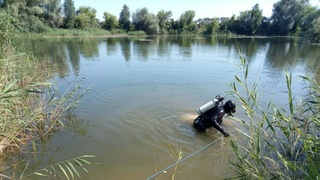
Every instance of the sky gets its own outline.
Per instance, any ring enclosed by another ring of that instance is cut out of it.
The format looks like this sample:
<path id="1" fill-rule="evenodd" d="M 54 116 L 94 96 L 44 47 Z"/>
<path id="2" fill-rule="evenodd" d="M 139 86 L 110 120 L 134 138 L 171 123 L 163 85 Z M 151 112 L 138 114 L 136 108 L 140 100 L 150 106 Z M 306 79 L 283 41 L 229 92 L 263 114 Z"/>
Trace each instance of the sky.
<path id="1" fill-rule="evenodd" d="M 74 2 L 76 9 L 82 6 L 88 6 L 93 8 L 97 10 L 97 18 L 103 21 L 103 13 L 107 12 L 119 18 L 119 15 L 125 3 L 128 7 L 131 14 L 137 10 L 146 7 L 150 13 L 156 14 L 162 10 L 168 11 L 172 11 L 172 19 L 178 20 L 181 14 L 186 11 L 191 10 L 195 11 L 196 16 L 195 16 L 194 20 L 207 17 L 211 18 L 218 17 L 230 17 L 234 15 L 238 16 L 241 11 L 251 10 L 254 5 L 258 3 L 261 10 L 263 10 L 263 16 L 270 17 L 272 13 L 273 4 L 280 0 L 74 0 Z M 320 6 L 320 0 L 310 0 L 310 3 L 314 6 Z"/>

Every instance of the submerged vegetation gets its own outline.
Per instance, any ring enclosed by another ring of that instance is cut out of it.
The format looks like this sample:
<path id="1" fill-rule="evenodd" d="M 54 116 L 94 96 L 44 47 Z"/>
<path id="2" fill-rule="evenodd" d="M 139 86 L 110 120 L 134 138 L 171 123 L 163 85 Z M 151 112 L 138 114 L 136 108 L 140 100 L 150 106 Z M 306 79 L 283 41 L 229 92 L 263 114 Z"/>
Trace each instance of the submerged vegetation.
<path id="1" fill-rule="evenodd" d="M 18 178 L 17 174 L 21 173 L 20 178 L 24 177 L 23 173 L 30 175 L 44 175 L 43 171 L 50 172 L 51 175 L 57 175 L 61 170 L 66 178 L 73 177 L 75 174 L 79 175 L 76 169 L 71 162 L 72 161 L 83 169 L 85 169 L 82 165 L 89 164 L 85 159 L 93 156 L 83 156 L 49 166 L 49 168 L 42 169 L 35 172 L 30 172 L 28 168 L 28 159 L 18 163 L 26 165 L 23 172 L 15 172 L 16 165 L 13 159 L 15 153 L 23 152 L 24 148 L 29 148 L 36 152 L 37 143 L 42 140 L 46 139 L 54 132 L 64 126 L 65 122 L 68 118 L 67 113 L 74 108 L 85 91 L 81 89 L 79 83 L 72 84 L 66 92 L 61 94 L 57 88 L 56 84 L 45 82 L 55 75 L 52 73 L 54 68 L 49 61 L 44 60 L 40 63 L 31 55 L 24 53 L 17 53 L 11 42 L 13 28 L 10 23 L 11 19 L 8 15 L 1 16 L 0 29 L 0 101 L 0 179 L 5 178 Z"/>
<path id="2" fill-rule="evenodd" d="M 301 102 L 297 102 L 291 87 L 292 81 L 292 73 L 286 73 L 286 77 L 288 100 L 288 107 L 279 107 L 271 102 L 264 109 L 259 102 L 258 85 L 258 80 L 251 85 L 246 81 L 249 74 L 247 61 L 241 57 L 241 63 L 240 68 L 243 72 L 243 78 L 236 76 L 237 83 L 232 83 L 233 92 L 244 109 L 249 121 L 238 120 L 243 129 L 237 129 L 245 138 L 244 142 L 240 142 L 237 138 L 233 138 L 230 142 L 230 146 L 234 153 L 235 157 L 230 160 L 232 167 L 237 173 L 236 179 L 319 179 L 320 168 L 320 119 L 319 115 L 320 105 L 320 87 L 316 81 L 305 77 L 301 77 L 309 84 L 305 97 Z"/>

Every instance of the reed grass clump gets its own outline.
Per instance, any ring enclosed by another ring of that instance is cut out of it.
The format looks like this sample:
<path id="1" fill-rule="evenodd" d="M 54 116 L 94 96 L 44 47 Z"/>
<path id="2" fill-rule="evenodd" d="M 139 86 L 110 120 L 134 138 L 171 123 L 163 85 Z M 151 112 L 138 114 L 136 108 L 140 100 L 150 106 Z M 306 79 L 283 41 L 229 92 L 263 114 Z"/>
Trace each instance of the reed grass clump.
<path id="1" fill-rule="evenodd" d="M 68 113 L 75 107 L 86 90 L 83 90 L 78 82 L 73 82 L 64 93 L 59 92 L 56 85 L 52 83 L 44 83 L 43 78 L 48 78 L 50 74 L 48 72 L 43 76 L 34 73 L 36 69 L 44 66 L 43 64 L 39 67 L 30 60 L 27 55 L 19 55 L 4 60 L 0 59 L 0 71 L 4 73 L 0 75 L 0 150 L 0 177 L 9 178 L 18 178 L 13 175 L 19 173 L 14 170 L 16 167 L 14 160 L 10 156 L 18 153 L 24 149 L 24 151 L 37 151 L 35 144 L 39 143 L 44 140 L 48 139 L 52 133 L 57 132 L 66 123 Z M 28 171 L 31 175 L 39 175 L 39 173 L 31 173 Z M 90 156 L 84 156 L 79 159 L 83 159 Z M 63 166 L 57 171 L 62 171 Z M 34 67 L 29 69 L 29 66 Z M 82 164 L 81 169 L 84 169 Z M 63 172 L 64 176 L 67 173 Z M 84 165 L 89 164 L 85 162 Z M 72 167 L 71 172 L 74 170 Z"/>
<path id="2" fill-rule="evenodd" d="M 241 104 L 247 116 L 247 120 L 236 119 L 242 126 L 238 130 L 244 137 L 240 139 L 234 138 L 230 140 L 230 146 L 234 154 L 234 158 L 230 159 L 231 167 L 236 171 L 237 175 L 231 178 L 239 179 L 319 179 L 320 169 L 320 133 L 319 129 L 320 121 L 319 117 L 320 105 L 320 87 L 316 81 L 306 77 L 302 77 L 307 83 L 307 93 L 304 98 L 299 102 L 295 98 L 292 91 L 292 73 L 285 73 L 287 88 L 287 103 L 288 107 L 280 107 L 270 101 L 264 109 L 259 103 L 258 86 L 258 80 L 251 84 L 248 83 L 249 70 L 247 61 L 242 57 L 240 57 L 241 63 L 239 67 L 242 71 L 243 77 L 236 76 L 236 82 L 231 84 L 235 96 Z"/>
<path id="3" fill-rule="evenodd" d="M 16 172 L 17 166 L 9 155 L 17 154 L 24 149 L 26 151 L 30 150 L 28 145 L 32 144 L 32 150 L 36 151 L 35 147 L 38 141 L 46 139 L 49 135 L 63 127 L 67 117 L 67 113 L 75 107 L 86 90 L 82 89 L 79 82 L 74 81 L 65 92 L 61 93 L 58 89 L 56 84 L 45 82 L 49 79 L 53 77 L 55 67 L 48 61 L 44 60 L 39 62 L 32 56 L 25 53 L 18 53 L 11 43 L 12 31 L 10 31 L 10 23 L 5 23 L 10 21 L 10 16 L 2 13 L 0 13 L 0 80 L 0 172 L 0 179 L 4 178 L 9 179 L 18 179 L 17 174 L 28 172 L 28 176 L 35 175 L 44 175 L 43 171 L 52 173 L 49 174 L 58 174 L 54 168 L 59 166 L 59 170 L 67 179 L 74 178 L 74 173 L 79 176 L 75 167 L 70 163 L 72 162 L 84 169 L 83 165 L 90 164 L 85 159 L 92 156 L 85 155 L 66 161 L 49 166 L 48 168 L 41 169 L 33 173 L 28 171 L 28 164 L 20 163 L 25 165 L 24 172 Z M 9 29 L 3 28 L 5 24 Z M 21 174 L 20 178 L 25 177 Z"/>

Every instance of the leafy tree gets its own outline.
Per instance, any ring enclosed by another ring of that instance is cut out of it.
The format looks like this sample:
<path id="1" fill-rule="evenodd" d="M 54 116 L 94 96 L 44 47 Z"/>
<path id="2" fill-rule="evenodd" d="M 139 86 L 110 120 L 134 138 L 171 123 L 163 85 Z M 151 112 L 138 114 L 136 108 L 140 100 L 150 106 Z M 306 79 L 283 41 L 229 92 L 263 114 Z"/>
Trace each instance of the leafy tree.
<path id="1" fill-rule="evenodd" d="M 159 21 L 159 27 L 161 32 L 163 33 L 167 32 L 170 28 L 170 21 L 169 21 L 172 16 L 172 11 L 166 11 L 162 10 L 157 13 L 157 17 Z"/>
<path id="2" fill-rule="evenodd" d="M 248 30 L 247 34 L 250 35 L 255 35 L 258 31 L 259 28 L 262 23 L 263 18 L 262 11 L 259 7 L 259 4 L 255 4 L 251 11 L 249 11 L 248 16 L 246 20 L 246 25 L 248 25 Z"/>
<path id="3" fill-rule="evenodd" d="M 148 34 L 157 34 L 159 33 L 159 29 L 158 20 L 157 16 L 153 14 L 148 12 L 148 9 L 144 7 L 144 8 L 136 10 L 136 12 L 132 14 L 132 23 L 135 27 L 136 30 L 141 30 Z"/>
<path id="4" fill-rule="evenodd" d="M 219 24 L 220 18 L 201 18 L 195 21 L 195 22 L 198 28 L 199 33 L 201 33 L 207 35 L 211 35 L 217 33 L 219 29 Z"/>
<path id="5" fill-rule="evenodd" d="M 62 13 L 62 8 L 60 4 L 60 0 L 24 0 L 20 1 L 19 5 L 17 6 L 16 2 L 18 1 L 15 0 L 7 0 L 13 8 L 19 8 L 17 9 L 18 11 L 19 17 L 34 16 L 36 17 L 29 17 L 26 19 L 32 19 L 36 20 L 37 19 L 41 20 L 44 24 L 48 25 L 51 27 L 59 27 L 62 23 L 62 18 L 61 11 Z"/>
<path id="6" fill-rule="evenodd" d="M 234 14 L 230 19 L 228 18 L 224 18 L 220 20 L 223 22 L 221 22 L 219 31 L 227 33 L 229 32 L 237 34 L 250 35 L 254 35 L 258 34 L 262 32 L 261 25 L 263 24 L 264 26 L 268 25 L 268 19 L 264 18 L 262 15 L 262 10 L 260 9 L 258 4 L 255 4 L 252 8 L 251 10 L 244 11 L 240 12 L 239 16 L 237 18 Z"/>
<path id="7" fill-rule="evenodd" d="M 15 19 L 13 23 L 17 30 L 21 32 L 30 32 L 28 31 L 37 32 L 42 32 L 47 30 L 48 29 L 45 24 L 46 20 L 44 16 L 46 3 L 45 0 L 33 0 L 35 1 L 27 0 L 6 0 L 4 1 L 3 2 L 3 6 L 6 12 L 12 16 Z"/>
<path id="8" fill-rule="evenodd" d="M 64 23 L 63 23 L 65 28 L 74 28 L 75 19 L 76 13 L 75 15 L 75 10 L 74 1 L 72 0 L 65 0 L 64 3 Z"/>
<path id="9" fill-rule="evenodd" d="M 44 0 L 42 1 L 46 3 L 44 4 L 40 3 L 39 6 L 44 8 L 44 12 L 43 14 L 44 20 L 43 22 L 51 27 L 56 28 L 61 26 L 63 22 L 63 19 L 61 15 L 62 11 L 62 8 L 60 4 L 60 0 L 52 0 L 46 1 L 48 0 Z M 28 0 L 31 1 L 33 0 Z"/>
<path id="10" fill-rule="evenodd" d="M 179 21 L 172 19 L 169 20 L 170 25 L 169 34 L 179 34 Z"/>
<path id="11" fill-rule="evenodd" d="M 271 23 L 270 18 L 264 17 L 263 16 L 262 22 L 258 29 L 258 34 L 261 35 L 270 35 L 271 33 L 270 34 L 271 30 Z"/>
<path id="12" fill-rule="evenodd" d="M 233 18 L 232 24 L 230 27 L 230 30 L 234 33 L 238 34 L 251 35 L 256 35 L 259 30 L 262 23 L 263 18 L 262 14 L 262 10 L 260 9 L 258 4 L 255 4 L 252 10 L 240 12 L 240 14 L 237 19 Z"/>
<path id="13" fill-rule="evenodd" d="M 313 7 L 309 6 L 307 9 L 307 14 L 302 18 L 301 25 L 301 31 L 300 36 L 307 39 L 311 40 L 313 42 L 320 42 L 320 10 L 315 7 Z"/>
<path id="14" fill-rule="evenodd" d="M 107 30 L 113 30 L 119 27 L 119 24 L 117 19 L 116 16 L 113 15 L 109 13 L 105 12 L 104 13 L 104 19 L 105 19 L 103 23 L 103 28 Z"/>
<path id="15" fill-rule="evenodd" d="M 210 24 L 212 19 L 210 18 L 201 18 L 195 21 L 195 22 L 199 27 L 206 26 Z"/>
<path id="16" fill-rule="evenodd" d="M 75 26 L 77 28 L 81 29 L 88 28 L 99 27 L 98 23 L 96 19 L 96 13 L 97 11 L 93 8 L 86 6 L 82 6 L 76 11 Z"/>
<path id="17" fill-rule="evenodd" d="M 274 4 L 273 7 L 273 11 L 271 19 L 272 20 L 272 24 L 273 34 L 276 35 L 287 35 L 292 34 L 297 32 L 300 24 L 300 22 L 304 14 L 305 14 L 306 6 L 308 4 L 308 0 L 280 0 L 280 1 Z"/>
<path id="18" fill-rule="evenodd" d="M 234 29 L 234 33 L 239 34 L 248 34 L 249 30 L 248 21 L 248 17 L 250 17 L 250 12 L 248 11 L 242 11 L 244 12 L 240 12 L 240 14 L 237 19 L 232 23 L 234 23 L 233 25 Z"/>
<path id="19" fill-rule="evenodd" d="M 199 32 L 201 32 L 205 34 L 207 34 L 207 28 L 211 22 L 212 19 L 210 18 L 201 18 L 195 21 L 195 22 L 199 30 Z"/>
<path id="20" fill-rule="evenodd" d="M 209 35 L 213 35 L 213 34 L 217 33 L 217 32 L 219 28 L 219 23 L 217 19 L 212 19 L 208 25 L 207 24 L 205 34 Z"/>
<path id="21" fill-rule="evenodd" d="M 3 5 L 6 11 L 12 16 L 16 19 L 15 24 L 16 28 L 22 31 L 26 31 L 41 32 L 47 30 L 48 28 L 46 25 L 53 27 L 59 27 L 62 23 L 61 9 L 60 0 L 49 0 L 51 1 L 45 0 L 4 0 Z"/>
<path id="22" fill-rule="evenodd" d="M 130 31 L 131 27 L 130 14 L 129 7 L 127 5 L 123 5 L 123 8 L 120 13 L 119 20 L 119 25 L 121 28 L 126 30 L 127 32 Z"/>
<path id="23" fill-rule="evenodd" d="M 219 32 L 228 33 L 229 30 L 228 29 L 230 25 L 231 19 L 232 18 L 220 18 L 219 30 L 218 30 Z"/>
<path id="24" fill-rule="evenodd" d="M 193 19 L 195 16 L 195 11 L 189 10 L 185 12 L 180 16 L 180 23 L 187 26 L 191 24 L 192 24 L 193 20 Z"/>
<path id="25" fill-rule="evenodd" d="M 239 32 L 238 28 L 239 30 L 239 25 L 240 23 L 238 19 L 240 18 L 237 19 L 235 15 L 234 15 L 229 19 L 225 20 L 224 22 L 220 24 L 220 31 L 227 33 L 228 32 L 234 33 L 238 33 Z"/>
<path id="26" fill-rule="evenodd" d="M 179 23 L 179 31 L 180 33 L 189 32 L 196 33 L 197 31 L 198 30 L 196 25 L 194 21 L 193 20 L 195 16 L 195 11 L 189 10 L 185 12 L 180 16 Z"/>

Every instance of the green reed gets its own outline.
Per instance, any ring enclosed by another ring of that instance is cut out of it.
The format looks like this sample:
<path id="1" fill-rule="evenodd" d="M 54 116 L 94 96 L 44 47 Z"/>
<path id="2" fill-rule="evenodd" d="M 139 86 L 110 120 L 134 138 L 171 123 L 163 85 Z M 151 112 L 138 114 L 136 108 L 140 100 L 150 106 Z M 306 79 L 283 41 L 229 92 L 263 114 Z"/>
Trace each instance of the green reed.
<path id="1" fill-rule="evenodd" d="M 229 160 L 231 167 L 238 173 L 232 179 L 318 179 L 320 172 L 320 139 L 319 128 L 320 92 L 320 88 L 317 82 L 309 78 L 303 77 L 309 84 L 308 93 L 305 98 L 299 104 L 294 97 L 292 91 L 292 73 L 285 73 L 287 87 L 288 103 L 288 108 L 279 107 L 271 102 L 264 108 L 259 104 L 258 83 L 258 79 L 249 85 L 248 80 L 249 72 L 248 64 L 245 58 L 240 57 L 241 64 L 238 66 L 242 73 L 242 78 L 236 76 L 236 82 L 231 84 L 234 96 L 238 99 L 248 118 L 247 120 L 235 119 L 241 124 L 241 129 L 237 129 L 243 136 L 240 140 L 235 137 L 230 140 L 230 146 L 234 154 L 234 158 Z"/>
<path id="2" fill-rule="evenodd" d="M 33 144 L 40 140 L 47 139 L 48 136 L 62 127 L 67 119 L 67 113 L 75 107 L 85 92 L 78 81 L 72 82 L 64 93 L 59 92 L 57 86 L 53 83 L 45 83 L 45 79 L 50 77 L 49 68 L 41 69 L 48 65 L 40 64 L 40 65 L 31 60 L 26 54 L 12 56 L 6 59 L 0 59 L 0 70 L 2 73 L 0 76 L 0 159 L 0 177 L 6 177 L 11 176 L 6 172 L 12 172 L 12 170 L 7 168 L 5 161 L 9 159 L 7 153 L 11 154 L 15 152 L 19 153 L 19 151 L 29 144 Z M 44 70 L 48 72 L 40 72 Z"/>
<path id="3" fill-rule="evenodd" d="M 85 167 L 85 165 L 91 165 L 91 163 L 85 159 L 89 158 L 93 158 L 95 156 L 89 155 L 84 155 L 73 158 L 57 163 L 52 164 L 47 167 L 43 168 L 29 174 L 23 174 L 26 172 L 21 173 L 20 179 L 23 179 L 31 177 L 35 175 L 44 177 L 48 176 L 55 177 L 58 179 L 62 179 L 60 178 L 71 180 L 69 179 L 74 179 L 77 177 L 81 178 L 81 176 L 78 169 L 80 169 L 88 173 L 88 171 Z M 27 167 L 28 166 L 26 166 L 25 171 Z"/>
<path id="4" fill-rule="evenodd" d="M 14 171 L 15 166 L 14 161 L 10 166 L 6 162 L 11 159 L 9 155 L 20 152 L 24 148 L 31 144 L 35 145 L 39 139 L 44 139 L 61 128 L 67 119 L 67 113 L 71 111 L 77 104 L 86 90 L 82 89 L 78 81 L 73 82 L 65 92 L 60 93 L 55 83 L 47 83 L 46 81 L 54 76 L 54 66 L 48 61 L 44 60 L 39 62 L 32 56 L 25 53 L 17 53 L 11 42 L 12 32 L 8 29 L 0 29 L 0 32 L 0 73 L 0 142 L 0 178 L 15 179 L 18 172 Z M 78 174 L 74 167 L 67 161 L 61 163 L 67 163 L 61 168 L 60 162 L 50 167 L 51 169 L 58 166 L 65 176 L 69 179 L 68 175 L 73 177 L 74 173 Z M 83 158 L 92 157 L 85 155 L 70 161 L 81 161 L 76 164 L 83 167 L 84 164 L 90 164 Z M 3 21 L 10 21 L 10 16 L 0 13 L 0 19 L 3 20 L 0 24 L 10 24 Z M 26 165 L 25 172 L 29 172 Z M 63 172 L 67 169 L 68 173 Z"/>
<path id="5" fill-rule="evenodd" d="M 176 174 L 178 171 L 178 167 L 179 163 L 178 163 L 183 157 L 183 153 L 182 148 L 178 148 L 178 147 L 177 143 L 175 147 L 176 147 L 175 151 L 169 144 L 169 151 L 170 149 L 169 153 L 172 158 L 173 159 L 174 159 L 177 164 L 174 166 L 173 171 L 171 178 L 173 180 L 175 179 L 176 175 Z"/>

